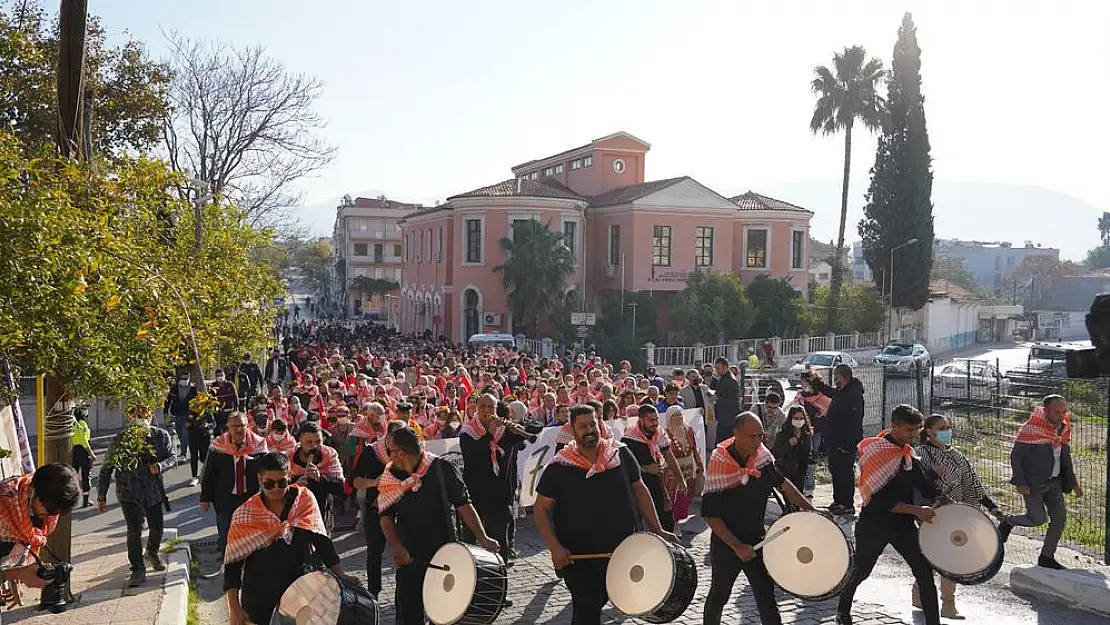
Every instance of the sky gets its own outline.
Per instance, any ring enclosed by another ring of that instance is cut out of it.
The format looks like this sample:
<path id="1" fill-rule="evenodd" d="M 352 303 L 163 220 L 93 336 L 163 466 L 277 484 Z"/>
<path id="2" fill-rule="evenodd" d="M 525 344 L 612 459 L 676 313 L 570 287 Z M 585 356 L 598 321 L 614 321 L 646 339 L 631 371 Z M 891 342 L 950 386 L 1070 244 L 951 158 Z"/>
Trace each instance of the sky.
<path id="1" fill-rule="evenodd" d="M 154 57 L 166 56 L 163 30 L 241 45 L 261 45 L 293 71 L 314 74 L 326 84 L 317 109 L 328 122 L 324 137 L 339 149 L 336 160 L 316 178 L 302 181 L 308 220 L 324 233 L 343 194 L 383 193 L 397 200 L 429 202 L 511 177 L 510 167 L 623 129 L 652 144 L 647 161 L 648 179 L 689 175 L 726 196 L 760 188 L 789 189 L 789 184 L 840 180 L 844 137 L 813 135 L 807 128 L 815 100 L 808 87 L 815 66 L 829 63 L 833 52 L 858 43 L 889 65 L 902 14 L 911 10 L 918 29 L 926 110 L 936 181 L 1034 185 L 1071 197 L 1098 210 L 1110 210 L 1107 176 L 1110 126 L 1100 122 L 1109 101 L 1110 1 L 839 1 L 565 0 L 561 3 L 514 0 L 317 0 L 313 2 L 282 0 L 93 0 L 88 4 L 117 43 L 130 36 L 145 42 Z M 851 241 L 874 155 L 875 137 L 857 130 L 853 148 Z M 982 207 L 976 232 L 966 232 L 958 217 L 937 221 L 938 235 L 991 239 L 991 225 L 1013 220 L 1005 201 Z M 832 198 L 821 202 L 811 228 L 818 239 L 835 237 L 839 193 L 833 184 Z M 1073 225 L 1077 249 L 1097 245 L 1096 214 Z M 1032 222 L 1027 239 L 1041 234 Z"/>

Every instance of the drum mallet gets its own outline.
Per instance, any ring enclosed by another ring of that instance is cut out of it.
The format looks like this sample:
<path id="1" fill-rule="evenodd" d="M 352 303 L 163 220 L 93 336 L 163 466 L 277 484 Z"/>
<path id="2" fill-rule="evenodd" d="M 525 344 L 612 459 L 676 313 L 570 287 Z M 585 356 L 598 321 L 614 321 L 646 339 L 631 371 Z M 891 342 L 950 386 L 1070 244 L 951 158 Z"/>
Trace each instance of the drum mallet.
<path id="1" fill-rule="evenodd" d="M 452 569 L 447 565 L 440 565 L 432 563 L 428 563 L 428 568 L 445 572 L 448 572 Z"/>
<path id="2" fill-rule="evenodd" d="M 753 551 L 758 551 L 774 540 L 786 533 L 790 528 L 790 526 L 786 526 L 772 534 L 752 547 Z"/>
<path id="3" fill-rule="evenodd" d="M 613 553 L 597 553 L 593 554 L 585 554 L 571 555 L 567 558 L 571 561 L 585 560 L 596 559 L 608 559 L 612 557 Z"/>

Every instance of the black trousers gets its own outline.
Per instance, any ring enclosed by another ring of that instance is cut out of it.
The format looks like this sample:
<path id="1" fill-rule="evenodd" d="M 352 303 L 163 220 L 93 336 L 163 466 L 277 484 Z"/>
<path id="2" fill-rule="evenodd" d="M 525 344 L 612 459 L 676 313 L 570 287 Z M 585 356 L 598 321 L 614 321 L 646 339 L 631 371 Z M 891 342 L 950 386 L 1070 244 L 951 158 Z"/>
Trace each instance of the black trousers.
<path id="1" fill-rule="evenodd" d="M 509 528 L 513 521 L 511 507 L 507 502 L 483 502 L 476 499 L 472 502 L 481 520 L 487 535 L 500 543 L 500 555 L 507 561 L 509 552 L 510 536 Z M 470 542 L 475 542 L 471 533 L 468 529 L 465 533 Z"/>
<path id="2" fill-rule="evenodd" d="M 192 478 L 197 478 L 199 474 L 198 469 L 199 462 L 205 462 L 211 440 L 211 436 L 209 432 L 206 428 L 192 427 L 188 427 L 188 445 L 191 474 Z"/>
<path id="3" fill-rule="evenodd" d="M 158 553 L 160 547 L 164 526 L 163 508 L 160 502 L 146 508 L 134 502 L 121 501 L 120 504 L 127 527 L 126 540 L 131 571 L 145 569 L 143 548 L 142 541 L 143 519 L 146 518 L 149 532 L 146 548 L 147 553 Z"/>
<path id="4" fill-rule="evenodd" d="M 854 508 L 856 448 L 840 448 L 829 449 L 829 469 L 832 479 L 834 504 L 848 508 Z"/>
<path id="5" fill-rule="evenodd" d="M 385 537 L 380 524 L 380 518 L 376 506 L 363 506 L 363 529 L 367 546 L 366 555 L 366 565 L 368 588 L 376 597 L 380 592 L 382 587 L 382 559 L 386 545 Z"/>
<path id="6" fill-rule="evenodd" d="M 775 598 L 775 585 L 768 573 L 760 552 L 750 561 L 744 562 L 730 549 L 714 540 L 710 545 L 711 583 L 704 605 L 703 625 L 720 625 L 723 611 L 730 598 L 735 581 L 741 572 L 745 574 L 752 589 L 762 625 L 781 625 L 782 621 Z"/>
<path id="7" fill-rule="evenodd" d="M 72 451 L 73 463 L 73 467 L 79 471 L 81 483 L 81 489 L 87 499 L 91 489 L 91 472 L 93 464 L 91 457 L 87 449 L 83 446 L 75 445 Z"/>
<path id="8" fill-rule="evenodd" d="M 563 579 L 571 595 L 572 609 L 571 625 L 600 625 L 602 608 L 608 601 L 606 586 L 606 572 L 607 560 L 583 560 L 574 563 L 562 569 Z"/>
<path id="9" fill-rule="evenodd" d="M 427 567 L 426 563 L 415 562 L 402 567 L 398 567 L 396 572 L 395 610 L 395 625 L 425 625 L 425 617 L 422 590 Z"/>
<path id="10" fill-rule="evenodd" d="M 861 519 L 856 526 L 855 573 L 852 580 L 840 596 L 838 613 L 849 614 L 856 589 L 871 573 L 876 563 L 888 544 L 898 552 L 910 568 L 920 589 L 921 602 L 926 625 L 940 625 L 940 619 L 937 592 L 934 580 L 933 569 L 921 551 L 918 540 L 918 528 L 910 523 L 894 527 Z"/>

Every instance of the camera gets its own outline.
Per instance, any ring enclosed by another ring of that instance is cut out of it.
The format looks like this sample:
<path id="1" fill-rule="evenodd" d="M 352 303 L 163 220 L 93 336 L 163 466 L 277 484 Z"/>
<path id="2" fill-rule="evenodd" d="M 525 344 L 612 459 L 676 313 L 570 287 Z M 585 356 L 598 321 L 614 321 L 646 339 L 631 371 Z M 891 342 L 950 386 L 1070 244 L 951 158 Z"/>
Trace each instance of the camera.
<path id="1" fill-rule="evenodd" d="M 70 591 L 70 579 L 73 567 L 70 563 L 61 563 L 49 564 L 41 563 L 36 573 L 39 578 L 49 582 L 42 588 L 38 610 L 48 610 L 56 614 L 65 612 L 71 604 L 76 603 L 76 599 Z"/>

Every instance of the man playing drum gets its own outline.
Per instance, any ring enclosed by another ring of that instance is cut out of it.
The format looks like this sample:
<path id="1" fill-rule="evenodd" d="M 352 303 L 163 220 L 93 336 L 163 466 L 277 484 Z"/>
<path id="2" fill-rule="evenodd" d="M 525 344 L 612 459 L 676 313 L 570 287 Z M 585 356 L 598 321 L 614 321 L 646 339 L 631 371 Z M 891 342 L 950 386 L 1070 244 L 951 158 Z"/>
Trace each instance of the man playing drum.
<path id="1" fill-rule="evenodd" d="M 936 498 L 934 482 L 926 476 L 911 444 L 921 431 L 924 420 L 921 413 L 911 406 L 903 404 L 892 409 L 892 428 L 872 438 L 865 438 L 859 445 L 860 468 L 859 487 L 863 502 L 863 507 L 856 525 L 856 570 L 850 583 L 840 596 L 836 619 L 837 625 L 852 625 L 851 608 L 856 589 L 870 574 L 887 545 L 892 545 L 909 566 L 920 589 L 920 597 L 926 625 L 940 625 L 939 607 L 932 566 L 923 554 L 919 542 L 917 521 L 928 524 L 936 514 L 933 508 L 914 504 L 916 491 L 928 502 Z"/>
<path id="2" fill-rule="evenodd" d="M 813 510 L 812 506 L 793 484 L 780 473 L 769 450 L 763 445 L 764 429 L 758 417 L 750 412 L 743 412 L 735 420 L 733 437 L 720 443 L 711 453 L 705 484 L 702 512 L 711 530 L 710 557 L 712 572 L 711 586 L 705 602 L 703 620 L 704 625 L 718 625 L 736 579 L 743 570 L 754 593 L 761 621 L 765 625 L 777 625 L 782 623 L 775 597 L 775 585 L 768 573 L 761 554 L 753 550 L 753 546 L 765 537 L 764 520 L 768 498 L 774 488 L 779 489 L 790 503 L 804 510 Z"/>
<path id="3" fill-rule="evenodd" d="M 572 560 L 572 555 L 611 554 L 624 539 L 636 531 L 638 510 L 649 530 L 677 544 L 678 538 L 661 527 L 651 495 L 643 483 L 638 461 L 622 443 L 600 437 L 597 415 L 592 407 L 580 404 L 571 410 L 569 423 L 573 426 L 574 440 L 556 454 L 552 463 L 545 469 L 536 488 L 537 496 L 535 514 L 538 531 L 548 546 L 554 566 L 562 575 L 571 594 L 572 606 L 572 625 L 600 625 L 601 611 L 608 600 L 606 588 L 606 558 Z"/>
<path id="4" fill-rule="evenodd" d="M 488 536 L 470 500 L 459 470 L 451 463 L 425 451 L 415 431 L 407 427 L 395 430 L 386 437 L 390 460 L 378 482 L 378 506 L 381 528 L 397 565 L 395 605 L 397 625 L 423 625 L 425 618 L 423 595 L 424 578 L 430 561 L 440 547 L 456 539 L 453 510 L 457 510 L 464 523 L 477 538 L 478 545 L 496 553 L 500 547 L 497 541 Z"/>

